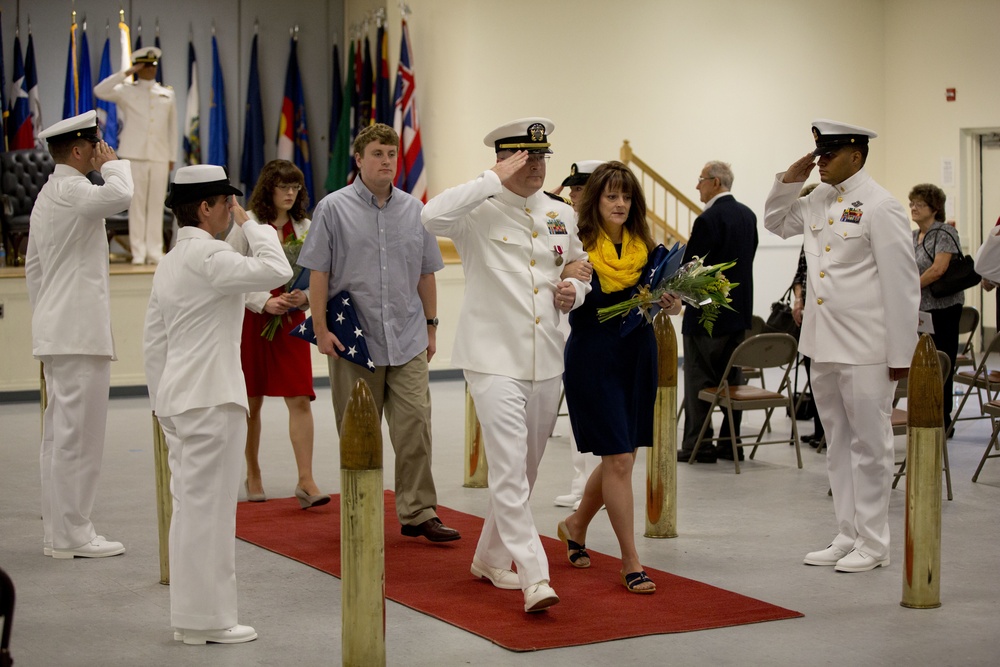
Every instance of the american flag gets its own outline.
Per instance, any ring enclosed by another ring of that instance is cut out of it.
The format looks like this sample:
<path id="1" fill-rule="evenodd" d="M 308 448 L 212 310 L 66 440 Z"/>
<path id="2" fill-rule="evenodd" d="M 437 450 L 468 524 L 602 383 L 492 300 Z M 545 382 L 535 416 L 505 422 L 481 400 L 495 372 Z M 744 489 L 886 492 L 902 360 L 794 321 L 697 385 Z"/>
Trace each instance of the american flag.
<path id="1" fill-rule="evenodd" d="M 402 20 L 402 35 L 399 61 L 394 94 L 394 128 L 400 137 L 401 144 L 395 185 L 425 203 L 427 202 L 427 191 L 420 128 L 414 94 L 415 82 L 412 67 L 413 59 L 406 20 Z"/>
<path id="2" fill-rule="evenodd" d="M 329 331 L 345 346 L 344 352 L 334 349 L 340 357 L 365 368 L 374 373 L 376 368 L 370 356 L 365 337 L 350 295 L 347 291 L 342 291 L 327 302 L 327 323 Z M 289 335 L 303 339 L 312 344 L 318 344 L 313 327 L 313 318 L 309 317 L 289 332 Z"/>

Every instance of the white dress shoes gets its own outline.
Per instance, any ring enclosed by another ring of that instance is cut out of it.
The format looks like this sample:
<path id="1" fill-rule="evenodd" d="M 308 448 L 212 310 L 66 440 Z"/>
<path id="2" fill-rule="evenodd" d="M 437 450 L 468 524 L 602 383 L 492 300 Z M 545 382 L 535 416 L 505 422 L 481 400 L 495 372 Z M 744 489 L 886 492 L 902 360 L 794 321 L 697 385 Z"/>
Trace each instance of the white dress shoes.
<path id="1" fill-rule="evenodd" d="M 806 555 L 803 562 L 808 565 L 821 566 L 833 566 L 837 565 L 838 561 L 849 553 L 831 544 L 825 549 L 808 553 Z"/>
<path id="2" fill-rule="evenodd" d="M 207 643 L 234 644 L 252 641 L 259 636 L 252 626 L 236 625 L 226 629 L 216 630 L 203 630 L 177 629 L 174 634 L 174 639 L 179 640 L 188 645 L 203 645 Z"/>
<path id="3" fill-rule="evenodd" d="M 890 563 L 889 556 L 887 555 L 881 558 L 869 554 L 857 548 L 855 548 L 848 554 L 836 562 L 835 570 L 839 572 L 863 572 L 872 570 L 878 567 L 888 567 Z"/>
<path id="4" fill-rule="evenodd" d="M 558 603 L 559 599 L 554 590 L 548 584 L 548 580 L 543 580 L 530 586 L 524 590 L 524 597 L 525 601 L 524 608 L 526 612 L 536 612 L 544 610 Z"/>
<path id="5" fill-rule="evenodd" d="M 553 504 L 558 507 L 565 507 L 574 508 L 578 506 L 582 497 L 574 494 L 569 494 L 565 495 L 561 495 L 556 497 Z"/>
<path id="6" fill-rule="evenodd" d="M 477 557 L 474 556 L 470 570 L 473 575 L 480 578 L 485 578 L 491 582 L 497 588 L 509 590 L 518 590 L 521 588 L 518 577 L 512 570 L 492 567 L 486 564 Z"/>
<path id="7" fill-rule="evenodd" d="M 55 559 L 71 559 L 75 557 L 96 558 L 100 558 L 118 555 L 125 553 L 125 548 L 122 543 L 108 540 L 102 536 L 96 536 L 93 540 L 78 547 L 67 549 L 51 548 L 51 556 Z"/>

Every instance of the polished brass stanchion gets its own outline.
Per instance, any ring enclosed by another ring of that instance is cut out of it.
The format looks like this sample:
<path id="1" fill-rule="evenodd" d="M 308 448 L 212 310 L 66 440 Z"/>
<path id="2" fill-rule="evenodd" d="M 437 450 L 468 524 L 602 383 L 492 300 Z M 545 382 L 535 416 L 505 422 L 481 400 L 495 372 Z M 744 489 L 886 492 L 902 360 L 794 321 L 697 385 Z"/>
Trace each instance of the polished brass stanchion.
<path id="1" fill-rule="evenodd" d="M 160 584 L 169 585 L 170 581 L 169 548 L 169 532 L 172 516 L 172 496 L 170 491 L 171 473 L 169 467 L 167 442 L 157 418 L 154 413 L 152 417 L 153 429 L 153 446 L 156 487 L 156 500 L 159 548 Z"/>
<path id="2" fill-rule="evenodd" d="M 930 336 L 924 333 L 918 343 L 910 367 L 908 382 L 907 464 L 906 485 L 905 534 L 902 606 L 917 609 L 940 607 L 940 560 L 942 487 L 941 482 L 942 456 L 944 439 L 942 378 L 937 352 Z"/>
<path id="3" fill-rule="evenodd" d="M 463 486 L 467 488 L 488 488 L 488 468 L 481 427 L 476 412 L 475 406 L 467 385 L 465 389 L 465 450 L 464 481 Z"/>
<path id="4" fill-rule="evenodd" d="M 645 536 L 653 538 L 677 538 L 676 513 L 677 423 L 677 385 L 678 365 L 676 333 L 668 315 L 662 311 L 655 316 L 653 324 L 658 353 L 658 383 L 654 413 L 654 444 L 648 451 L 646 487 L 647 491 Z"/>
<path id="5" fill-rule="evenodd" d="M 384 499 L 381 421 L 370 389 L 365 381 L 359 379 L 352 390 L 343 419 L 340 441 L 341 479 L 342 642 L 342 664 L 346 666 L 382 666 L 386 665 L 385 634 Z"/>

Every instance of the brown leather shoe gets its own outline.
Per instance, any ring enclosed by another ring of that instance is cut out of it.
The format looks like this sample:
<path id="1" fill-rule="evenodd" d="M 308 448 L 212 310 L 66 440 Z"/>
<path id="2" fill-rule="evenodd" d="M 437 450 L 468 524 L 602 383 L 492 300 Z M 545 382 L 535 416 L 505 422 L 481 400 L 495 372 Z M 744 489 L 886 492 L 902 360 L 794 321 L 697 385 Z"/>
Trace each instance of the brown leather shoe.
<path id="1" fill-rule="evenodd" d="M 446 542 L 460 539 L 460 535 L 458 531 L 444 525 L 438 517 L 434 517 L 418 525 L 401 525 L 401 535 L 412 537 L 418 537 L 422 536 L 432 542 Z"/>

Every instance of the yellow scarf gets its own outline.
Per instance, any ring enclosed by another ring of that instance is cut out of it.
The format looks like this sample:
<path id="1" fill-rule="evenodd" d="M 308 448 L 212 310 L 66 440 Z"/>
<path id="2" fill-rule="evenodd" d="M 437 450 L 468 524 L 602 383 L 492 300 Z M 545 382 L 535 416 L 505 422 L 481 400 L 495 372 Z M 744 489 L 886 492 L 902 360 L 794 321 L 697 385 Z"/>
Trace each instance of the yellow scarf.
<path id="1" fill-rule="evenodd" d="M 623 228 L 622 251 L 620 258 L 617 253 L 614 244 L 606 233 L 602 230 L 593 249 L 589 251 L 589 258 L 597 273 L 602 291 L 606 294 L 623 290 L 636 284 L 647 261 L 648 249 L 641 239 L 633 237 L 626 228 Z"/>

